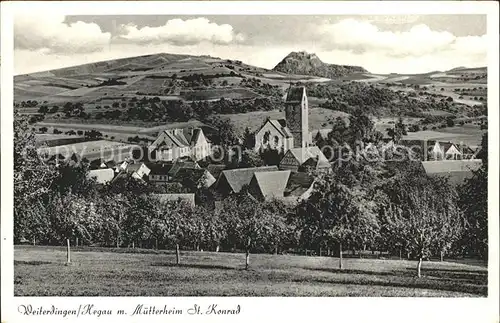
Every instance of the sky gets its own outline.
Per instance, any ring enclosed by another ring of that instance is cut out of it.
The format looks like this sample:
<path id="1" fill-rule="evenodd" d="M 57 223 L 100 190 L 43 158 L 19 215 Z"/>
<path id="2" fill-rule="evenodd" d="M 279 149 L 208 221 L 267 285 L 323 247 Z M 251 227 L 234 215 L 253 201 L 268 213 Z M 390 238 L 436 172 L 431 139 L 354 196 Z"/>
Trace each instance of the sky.
<path id="1" fill-rule="evenodd" d="M 461 66 L 470 67 L 487 66 L 486 15 L 462 15 L 338 16 L 259 16 L 229 15 L 209 16 L 133 15 L 111 16 L 71 16 L 24 13 L 14 16 L 14 67 L 16 75 L 41 71 L 118 58 L 164 52 L 181 54 L 204 55 L 240 60 L 248 64 L 271 69 L 291 51 L 304 51 L 317 54 L 325 63 L 362 66 L 372 73 L 423 73 L 439 70 L 443 71 Z"/>

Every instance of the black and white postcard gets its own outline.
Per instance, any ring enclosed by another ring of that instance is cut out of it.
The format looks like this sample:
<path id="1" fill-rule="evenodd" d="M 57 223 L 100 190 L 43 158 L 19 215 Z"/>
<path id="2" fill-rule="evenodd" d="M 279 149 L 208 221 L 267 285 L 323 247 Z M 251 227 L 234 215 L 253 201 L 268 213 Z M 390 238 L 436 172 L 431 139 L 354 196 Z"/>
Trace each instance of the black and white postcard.
<path id="1" fill-rule="evenodd" d="M 498 322 L 498 108 L 498 3 L 490 2 L 211 2 L 125 2 L 30 2 L 2 3 L 2 150 L 2 322 L 174 322 L 305 321 L 328 317 L 335 322 Z"/>

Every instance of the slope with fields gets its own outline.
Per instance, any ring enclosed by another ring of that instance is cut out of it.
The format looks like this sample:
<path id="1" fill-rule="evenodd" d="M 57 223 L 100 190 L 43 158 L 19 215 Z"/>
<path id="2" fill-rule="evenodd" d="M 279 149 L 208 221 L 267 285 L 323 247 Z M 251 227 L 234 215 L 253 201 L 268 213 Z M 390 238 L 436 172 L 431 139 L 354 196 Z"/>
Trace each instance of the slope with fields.
<path id="1" fill-rule="evenodd" d="M 251 119 L 257 115 L 264 116 L 281 115 L 283 101 L 287 89 L 291 84 L 306 85 L 311 109 L 311 130 L 330 127 L 331 117 L 339 113 L 349 113 L 354 108 L 362 106 L 369 114 L 392 117 L 400 115 L 418 117 L 429 115 L 455 115 L 464 117 L 475 116 L 484 112 L 480 107 L 487 99 L 486 68 L 457 68 L 446 72 L 435 71 L 424 74 L 372 74 L 359 67 L 324 64 L 316 55 L 299 52 L 288 55 L 273 71 L 246 64 L 240 61 L 207 56 L 178 55 L 163 53 L 98 62 L 43 72 L 15 76 L 14 81 L 15 110 L 24 114 L 43 115 L 47 122 L 71 125 L 83 123 L 101 128 L 110 123 L 115 127 L 139 125 L 146 128 L 176 122 L 186 122 L 193 118 L 203 121 L 208 117 L 219 115 L 229 118 L 238 130 L 261 123 L 260 118 Z M 127 140 L 130 131 L 113 129 L 108 136 Z M 323 108 L 317 119 L 314 108 Z"/>

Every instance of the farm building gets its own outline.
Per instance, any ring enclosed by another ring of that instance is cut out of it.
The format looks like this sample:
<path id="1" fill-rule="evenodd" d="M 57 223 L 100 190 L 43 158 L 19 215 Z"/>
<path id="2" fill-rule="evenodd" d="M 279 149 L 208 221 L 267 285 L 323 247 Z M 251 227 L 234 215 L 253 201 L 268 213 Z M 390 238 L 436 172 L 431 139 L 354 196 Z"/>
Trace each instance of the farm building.
<path id="1" fill-rule="evenodd" d="M 472 177 L 474 171 L 480 168 L 482 164 L 482 159 L 469 159 L 467 160 L 444 160 L 422 161 L 422 166 L 427 175 L 432 176 L 441 176 L 448 177 L 452 185 L 457 185 L 462 184 L 465 179 Z"/>
<path id="2" fill-rule="evenodd" d="M 268 200 L 274 198 L 283 198 L 290 174 L 290 170 L 282 171 L 276 170 L 278 171 L 271 171 L 255 172 L 249 184 L 249 192 L 255 197 L 262 200 Z"/>
<path id="3" fill-rule="evenodd" d="M 115 172 L 110 168 L 105 168 L 107 169 L 102 169 L 90 170 L 87 176 L 88 178 L 95 179 L 96 183 L 99 184 L 106 184 L 112 181 L 115 175 Z"/>
<path id="4" fill-rule="evenodd" d="M 252 179 L 253 175 L 257 172 L 273 171 L 277 171 L 279 169 L 275 166 L 264 166 L 262 167 L 247 168 L 243 168 L 228 170 L 224 170 L 220 176 L 217 183 L 217 190 L 223 194 L 239 193 L 244 186 L 249 185 Z"/>
<path id="5" fill-rule="evenodd" d="M 173 161 L 179 158 L 190 156 L 195 160 L 200 160 L 211 155 L 211 144 L 206 137 L 201 128 L 192 128 L 180 129 L 169 129 L 162 131 L 158 137 L 148 148 L 150 154 L 155 153 L 156 160 L 161 161 Z"/>
<path id="6" fill-rule="evenodd" d="M 329 169 L 330 165 L 328 160 L 317 146 L 310 146 L 312 147 L 300 148 L 294 148 L 287 151 L 280 162 L 279 167 L 282 170 L 289 170 L 296 171 L 303 170 L 303 168 L 310 169 L 311 167 L 317 170 Z"/>

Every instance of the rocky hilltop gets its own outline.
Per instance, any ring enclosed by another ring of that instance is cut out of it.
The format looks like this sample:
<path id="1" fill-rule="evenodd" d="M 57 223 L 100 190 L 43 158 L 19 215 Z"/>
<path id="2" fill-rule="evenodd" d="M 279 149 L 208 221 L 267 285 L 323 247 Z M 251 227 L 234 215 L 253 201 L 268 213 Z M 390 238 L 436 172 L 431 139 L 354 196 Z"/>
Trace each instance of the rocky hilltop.
<path id="1" fill-rule="evenodd" d="M 330 78 L 340 77 L 356 73 L 369 73 L 365 69 L 359 66 L 353 66 L 329 64 L 322 62 L 316 54 L 302 51 L 300 52 L 292 52 L 286 56 L 283 60 L 274 67 L 272 70 L 289 74 L 303 75 L 307 75 Z"/>

